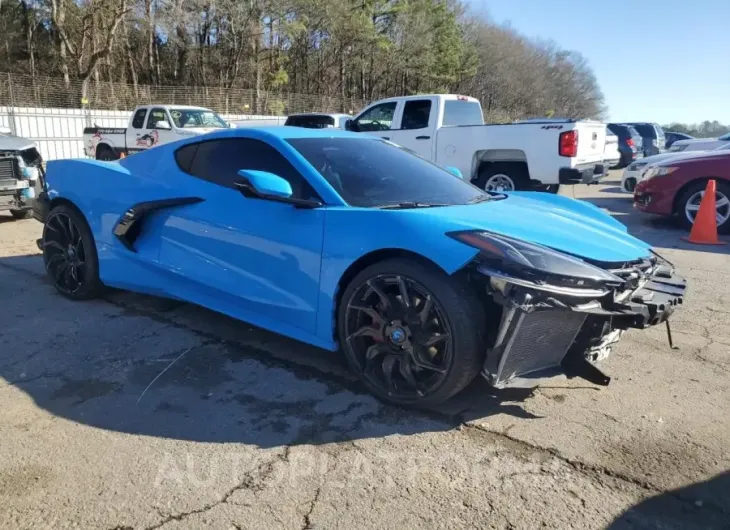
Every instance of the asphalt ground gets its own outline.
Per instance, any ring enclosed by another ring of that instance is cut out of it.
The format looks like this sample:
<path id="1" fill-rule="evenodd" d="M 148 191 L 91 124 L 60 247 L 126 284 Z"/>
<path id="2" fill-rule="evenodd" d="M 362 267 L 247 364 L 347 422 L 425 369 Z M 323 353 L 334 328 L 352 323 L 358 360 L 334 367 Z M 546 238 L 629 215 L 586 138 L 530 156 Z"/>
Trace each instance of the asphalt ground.
<path id="1" fill-rule="evenodd" d="M 480 380 L 448 405 L 425 411 L 404 410 L 377 402 L 349 375 L 338 355 L 306 346 L 195 306 L 116 291 L 97 301 L 75 304 L 58 295 L 46 279 L 35 242 L 42 228 L 35 220 L 15 221 L 0 213 L 0 528 L 166 529 L 181 528 L 539 528 L 730 528 L 730 281 L 730 247 L 695 247 L 679 239 L 685 233 L 668 221 L 638 214 L 612 174 L 604 185 L 571 187 L 561 193 L 588 200 L 606 209 L 675 264 L 691 285 L 685 303 L 671 319 L 677 350 L 669 349 L 664 327 L 628 332 L 604 367 L 614 379 L 607 389 L 578 380 L 556 379 L 533 391 L 493 392 Z"/>

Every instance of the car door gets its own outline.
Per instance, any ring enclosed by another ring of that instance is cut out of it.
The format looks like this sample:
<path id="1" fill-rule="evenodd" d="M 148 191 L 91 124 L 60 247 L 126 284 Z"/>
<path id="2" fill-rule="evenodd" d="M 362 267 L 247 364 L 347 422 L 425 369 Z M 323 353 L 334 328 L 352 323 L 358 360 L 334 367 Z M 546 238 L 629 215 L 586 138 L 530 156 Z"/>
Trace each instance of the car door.
<path id="1" fill-rule="evenodd" d="M 351 130 L 375 135 L 387 140 L 391 139 L 392 132 L 391 129 L 396 115 L 397 105 L 397 101 L 390 101 L 381 103 L 368 108 L 352 121 Z"/>
<path id="2" fill-rule="evenodd" d="M 407 148 L 428 160 L 433 160 L 432 148 L 435 140 L 434 131 L 438 109 L 435 98 L 425 98 L 423 99 L 414 99 L 405 101 L 398 126 L 392 130 L 390 139 L 395 143 Z"/>
<path id="3" fill-rule="evenodd" d="M 296 208 L 290 204 L 245 197 L 234 184 L 242 179 L 236 174 L 242 169 L 269 171 L 290 181 L 294 197 L 319 199 L 307 181 L 279 151 L 264 141 L 247 138 L 230 138 L 204 141 L 182 147 L 175 155 L 181 172 L 169 177 L 178 179 L 187 196 L 202 198 L 202 202 L 166 212 L 161 231 L 160 264 L 171 272 L 182 276 L 186 283 L 184 298 L 236 315 L 254 323 L 279 322 L 313 333 L 319 293 L 319 279 L 324 223 L 324 209 Z"/>
<path id="4" fill-rule="evenodd" d="M 128 150 L 134 151 L 139 149 L 136 144 L 137 142 L 137 138 L 143 134 L 142 131 L 145 130 L 145 123 L 148 109 L 145 107 L 137 109 L 132 119 L 131 126 L 126 131 L 125 143 Z"/>
<path id="5" fill-rule="evenodd" d="M 175 132 L 171 129 L 172 123 L 168 114 L 164 108 L 152 108 L 149 112 L 144 128 L 134 131 L 134 144 L 127 147 L 131 150 L 143 150 L 159 144 L 171 142 L 177 139 Z"/>

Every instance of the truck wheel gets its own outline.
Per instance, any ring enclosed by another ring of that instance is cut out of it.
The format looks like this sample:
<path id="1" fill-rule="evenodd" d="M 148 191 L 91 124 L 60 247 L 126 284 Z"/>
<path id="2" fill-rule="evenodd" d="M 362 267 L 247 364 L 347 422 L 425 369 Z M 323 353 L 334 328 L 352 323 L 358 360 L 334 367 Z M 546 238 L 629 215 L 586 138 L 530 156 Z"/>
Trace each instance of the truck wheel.
<path id="1" fill-rule="evenodd" d="M 117 159 L 117 157 L 110 147 L 102 145 L 97 147 L 96 152 L 96 159 L 103 161 L 113 161 Z"/>
<path id="2" fill-rule="evenodd" d="M 25 209 L 27 210 L 10 210 L 10 212 L 13 218 L 20 220 L 21 219 L 27 219 L 31 217 L 32 215 L 32 210 Z"/>
<path id="3" fill-rule="evenodd" d="M 505 191 L 526 190 L 530 189 L 529 178 L 526 164 L 517 162 L 513 163 L 499 162 L 484 165 L 480 168 L 478 177 L 476 183 L 477 186 L 487 191 L 501 192 Z"/>

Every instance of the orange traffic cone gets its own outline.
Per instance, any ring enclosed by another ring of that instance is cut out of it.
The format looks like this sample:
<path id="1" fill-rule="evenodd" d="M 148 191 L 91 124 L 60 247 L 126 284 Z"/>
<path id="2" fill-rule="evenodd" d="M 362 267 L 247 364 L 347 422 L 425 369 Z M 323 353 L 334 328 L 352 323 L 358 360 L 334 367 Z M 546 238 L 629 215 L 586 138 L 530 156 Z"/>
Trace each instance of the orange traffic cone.
<path id="1" fill-rule="evenodd" d="M 716 207 L 716 184 L 715 180 L 709 180 L 708 182 L 692 227 L 689 237 L 682 237 L 682 239 L 695 244 L 718 245 L 722 245 L 726 243 L 718 240 L 717 230 Z"/>

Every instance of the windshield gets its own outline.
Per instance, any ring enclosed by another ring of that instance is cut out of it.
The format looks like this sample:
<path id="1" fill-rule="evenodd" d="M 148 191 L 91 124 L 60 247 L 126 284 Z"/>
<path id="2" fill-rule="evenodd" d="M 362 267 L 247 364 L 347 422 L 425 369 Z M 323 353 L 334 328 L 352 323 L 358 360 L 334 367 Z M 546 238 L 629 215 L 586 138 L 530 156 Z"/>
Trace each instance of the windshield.
<path id="1" fill-rule="evenodd" d="M 176 128 L 228 128 L 227 123 L 218 115 L 210 110 L 200 109 L 171 109 L 170 114 Z"/>
<path id="2" fill-rule="evenodd" d="M 373 139 L 347 138 L 302 138 L 288 141 L 325 178 L 349 205 L 363 207 L 381 207 L 391 205 L 401 205 L 405 207 L 462 205 L 489 199 L 488 194 L 436 165 L 389 142 Z"/>

